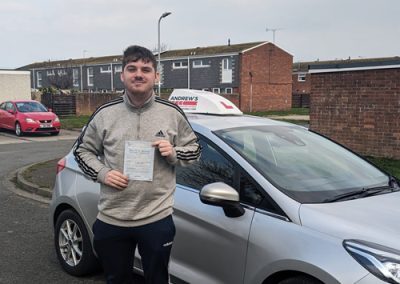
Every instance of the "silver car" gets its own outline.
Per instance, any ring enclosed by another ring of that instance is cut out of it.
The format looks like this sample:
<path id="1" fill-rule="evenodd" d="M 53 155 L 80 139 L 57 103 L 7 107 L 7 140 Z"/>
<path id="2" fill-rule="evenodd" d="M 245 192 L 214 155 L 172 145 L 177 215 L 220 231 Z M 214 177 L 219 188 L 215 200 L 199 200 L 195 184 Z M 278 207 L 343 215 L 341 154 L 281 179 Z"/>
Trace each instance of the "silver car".
<path id="1" fill-rule="evenodd" d="M 359 284 L 400 283 L 400 186 L 397 180 L 347 149 L 303 127 L 268 119 L 242 115 L 186 114 L 199 139 L 202 149 L 202 156 L 199 162 L 189 167 L 177 168 L 177 185 L 175 195 L 174 218 L 177 230 L 170 262 L 171 283 L 278 283 L 282 284 L 299 283 L 355 283 Z M 96 219 L 99 185 L 84 177 L 71 152 L 60 161 L 51 206 L 51 222 L 54 227 L 55 248 L 62 267 L 69 273 L 77 276 L 89 273 L 98 266 L 92 246 L 92 225 Z M 140 255 L 136 253 L 135 271 L 141 272 Z"/>

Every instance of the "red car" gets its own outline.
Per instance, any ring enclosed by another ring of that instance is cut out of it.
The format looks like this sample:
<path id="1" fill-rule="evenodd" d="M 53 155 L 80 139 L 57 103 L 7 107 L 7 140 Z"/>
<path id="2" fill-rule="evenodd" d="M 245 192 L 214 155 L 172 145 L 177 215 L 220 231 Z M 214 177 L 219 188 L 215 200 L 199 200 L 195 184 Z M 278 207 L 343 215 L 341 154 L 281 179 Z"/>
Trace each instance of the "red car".
<path id="1" fill-rule="evenodd" d="M 0 108 L 0 128 L 14 130 L 16 135 L 20 136 L 26 133 L 49 133 L 53 135 L 58 135 L 60 131 L 60 121 L 56 114 L 50 111 L 39 102 L 32 100 L 12 100 L 1 103 Z"/>

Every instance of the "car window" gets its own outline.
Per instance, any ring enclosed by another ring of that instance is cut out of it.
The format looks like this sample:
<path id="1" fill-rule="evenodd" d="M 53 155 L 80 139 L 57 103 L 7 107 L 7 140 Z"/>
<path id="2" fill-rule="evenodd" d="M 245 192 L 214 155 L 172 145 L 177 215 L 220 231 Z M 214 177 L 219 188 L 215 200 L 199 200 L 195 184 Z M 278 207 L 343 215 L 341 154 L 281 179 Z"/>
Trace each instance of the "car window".
<path id="1" fill-rule="evenodd" d="M 388 184 L 388 177 L 382 172 L 350 151 L 327 139 L 300 127 L 292 126 L 268 126 L 245 127 L 226 129 L 215 133 L 251 164 L 267 179 L 279 189 L 300 202 L 311 203 L 318 203 L 338 194 L 361 188 L 366 188 L 384 185 Z"/>
<path id="2" fill-rule="evenodd" d="M 228 158 L 222 152 L 222 150 L 213 145 L 199 134 L 199 142 L 202 147 L 202 153 L 198 162 L 185 167 L 181 166 L 177 166 L 176 171 L 177 184 L 183 185 L 200 191 L 203 186 L 215 182 L 224 182 L 239 191 L 240 202 L 252 206 L 264 209 L 277 214 L 285 215 L 279 207 L 253 178 L 243 169 L 239 165 Z"/>
<path id="3" fill-rule="evenodd" d="M 213 146 L 200 137 L 199 142 L 202 148 L 201 157 L 199 161 L 188 166 L 184 167 L 179 166 L 176 168 L 177 174 L 177 183 L 186 186 L 199 190 L 205 185 L 215 182 L 223 182 L 233 187 L 234 179 L 234 165 L 227 159 Z"/>
<path id="4" fill-rule="evenodd" d="M 23 112 L 47 112 L 47 109 L 41 104 L 37 102 L 34 102 L 28 101 L 26 102 L 20 102 L 16 103 L 16 104 L 18 111 Z"/>
<path id="5" fill-rule="evenodd" d="M 0 106 L 0 109 L 5 110 L 6 110 L 6 103 L 2 103 Z"/>
<path id="6" fill-rule="evenodd" d="M 6 110 L 10 110 L 15 111 L 14 105 L 10 102 L 7 102 L 6 105 Z"/>

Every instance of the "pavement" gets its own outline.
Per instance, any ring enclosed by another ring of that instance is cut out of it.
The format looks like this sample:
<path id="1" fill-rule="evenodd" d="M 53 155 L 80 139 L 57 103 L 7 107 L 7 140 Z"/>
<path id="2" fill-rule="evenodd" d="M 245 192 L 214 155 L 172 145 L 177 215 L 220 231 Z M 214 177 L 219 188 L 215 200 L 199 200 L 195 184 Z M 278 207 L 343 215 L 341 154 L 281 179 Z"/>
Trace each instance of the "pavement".
<path id="1" fill-rule="evenodd" d="M 37 199 L 38 198 L 45 202 L 49 202 L 52 196 L 52 192 L 55 182 L 57 163 L 62 157 L 62 156 L 56 159 L 43 161 L 25 166 L 11 174 L 11 181 L 15 183 L 18 189 L 24 191 L 18 194 Z M 0 138 L 0 144 L 17 143 L 25 143 L 45 141 L 75 140 L 81 131 L 73 128 L 72 130 L 62 130 L 59 136 L 34 136 L 36 135 L 29 136 L 17 137 L 12 133 L 2 131 Z"/>
<path id="2" fill-rule="evenodd" d="M 54 186 L 56 173 L 57 164 L 58 160 L 62 158 L 61 156 L 59 159 L 44 161 L 26 166 L 16 171 L 16 183 L 19 188 L 32 194 L 40 196 L 46 199 L 50 200 L 52 195 L 52 190 Z M 268 116 L 268 118 L 280 120 L 303 121 L 309 121 L 309 115 L 291 115 L 289 116 Z M 72 131 L 67 135 L 77 136 L 77 131 Z"/>
<path id="3" fill-rule="evenodd" d="M 33 164 L 23 167 L 16 171 L 16 183 L 19 188 L 28 192 L 35 195 L 38 195 L 47 199 L 51 199 L 52 194 L 52 190 L 54 186 L 56 173 L 57 163 L 60 159 L 55 159 L 53 160 L 45 161 L 38 163 Z"/>

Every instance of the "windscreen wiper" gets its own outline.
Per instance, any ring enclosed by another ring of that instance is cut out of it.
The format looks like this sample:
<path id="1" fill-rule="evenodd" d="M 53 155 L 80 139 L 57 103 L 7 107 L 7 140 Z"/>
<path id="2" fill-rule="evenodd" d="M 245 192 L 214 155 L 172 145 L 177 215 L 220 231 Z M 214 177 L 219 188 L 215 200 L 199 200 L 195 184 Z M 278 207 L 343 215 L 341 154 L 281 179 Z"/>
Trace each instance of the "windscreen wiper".
<path id="1" fill-rule="evenodd" d="M 390 192 L 394 191 L 394 188 L 389 185 L 384 185 L 386 186 L 382 186 L 367 188 L 363 188 L 359 190 L 349 192 L 337 195 L 333 197 L 324 200 L 323 202 L 326 203 L 332 202 L 349 199 L 353 199 L 365 197 L 374 195 L 389 191 Z"/>

